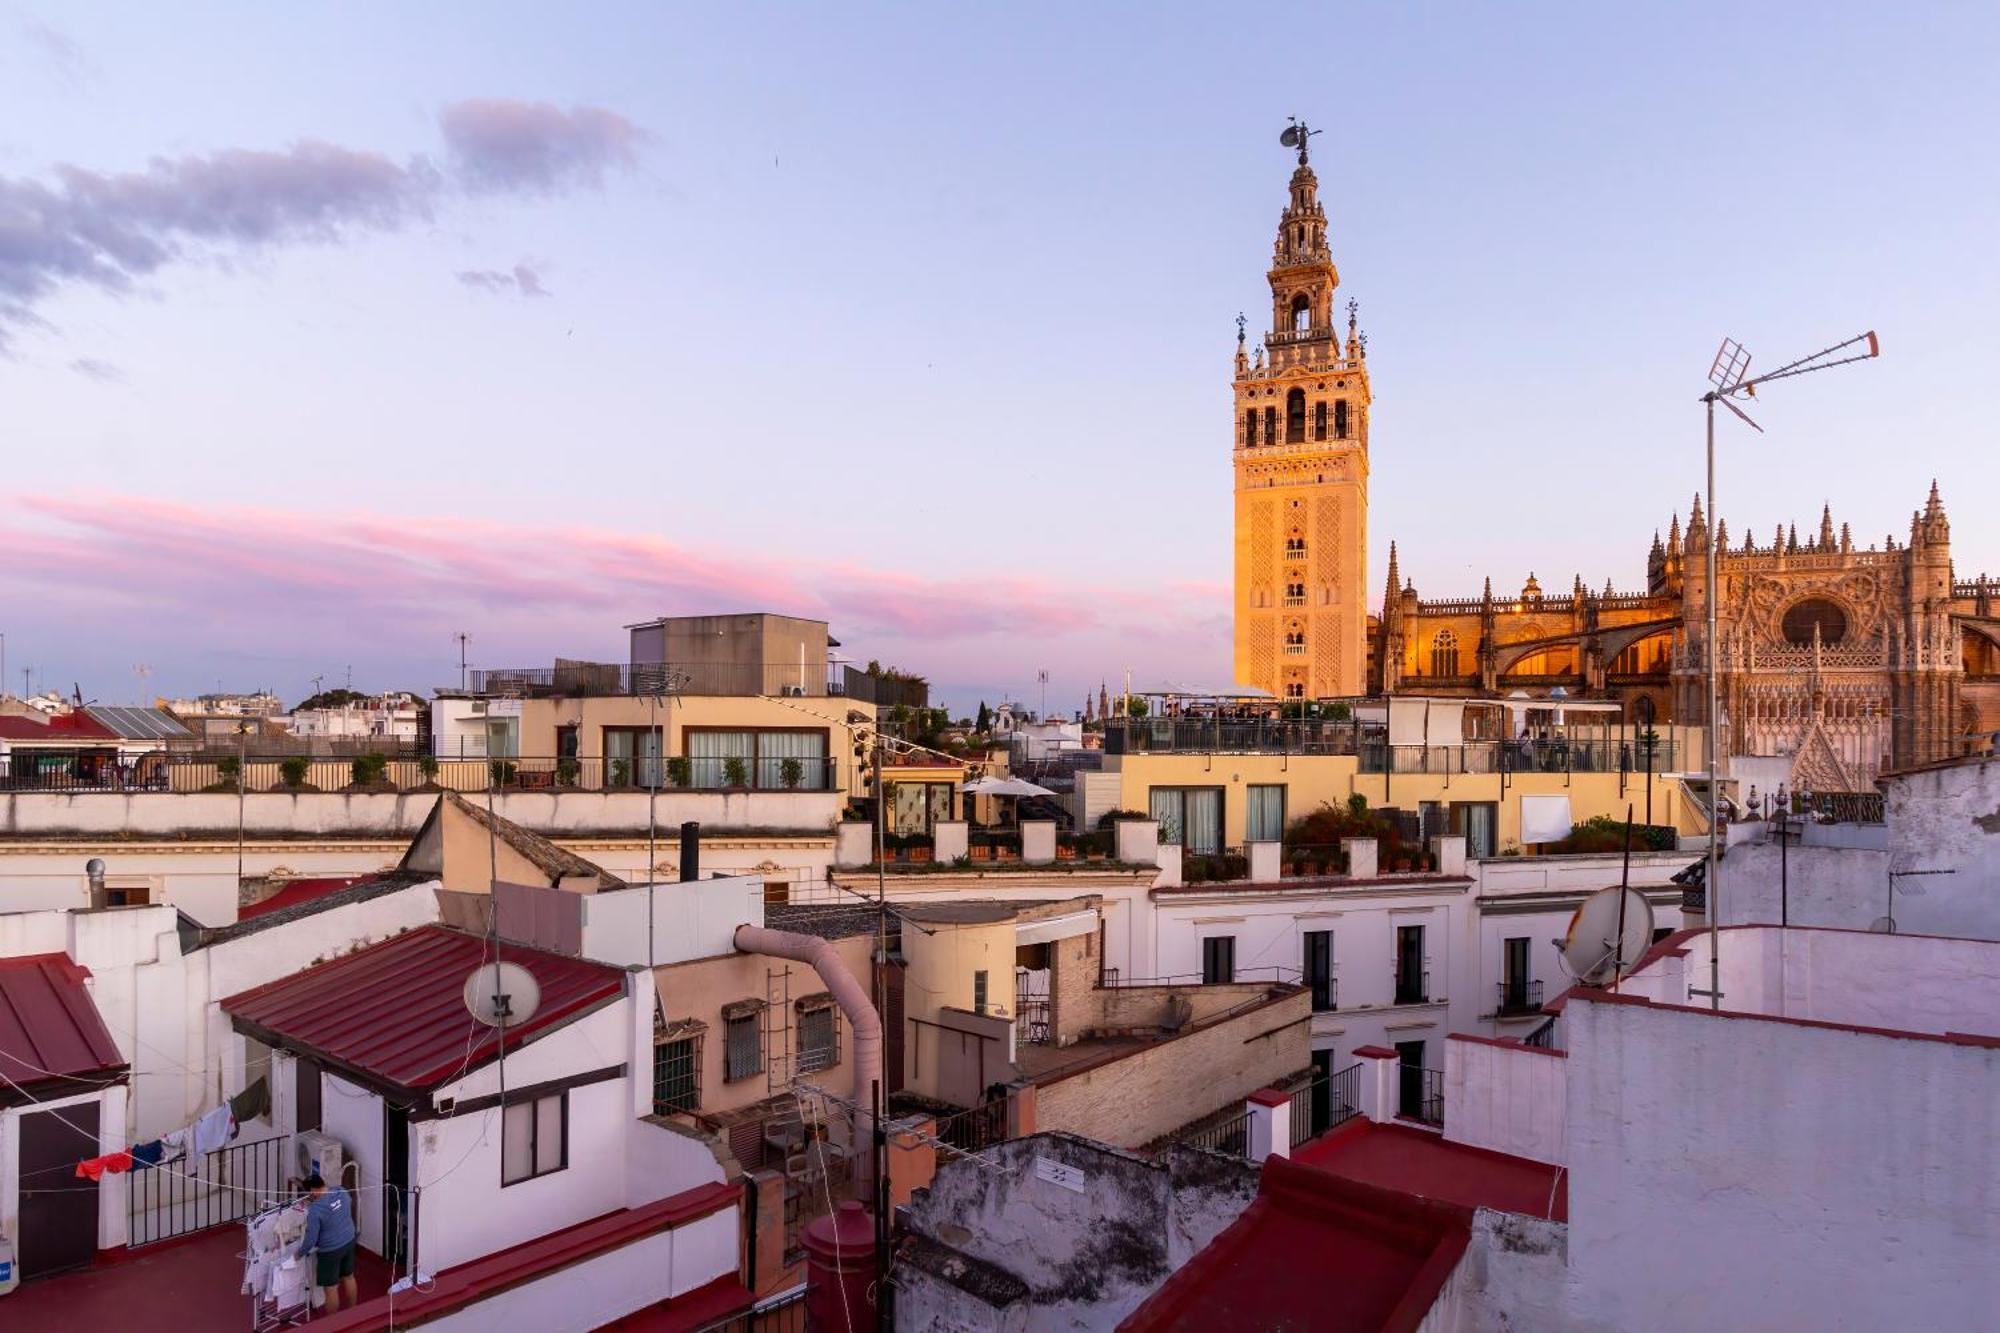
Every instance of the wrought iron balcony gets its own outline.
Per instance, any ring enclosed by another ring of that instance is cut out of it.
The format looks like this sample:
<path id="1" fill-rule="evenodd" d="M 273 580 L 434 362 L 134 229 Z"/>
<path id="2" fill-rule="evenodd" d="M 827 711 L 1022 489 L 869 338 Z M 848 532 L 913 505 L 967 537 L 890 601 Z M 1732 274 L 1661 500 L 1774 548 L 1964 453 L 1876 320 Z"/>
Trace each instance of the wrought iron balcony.
<path id="1" fill-rule="evenodd" d="M 1498 997 L 1496 1011 L 1499 1015 L 1520 1015 L 1536 1013 L 1542 1008 L 1544 983 L 1540 980 L 1527 980 L 1518 979 L 1497 983 Z"/>

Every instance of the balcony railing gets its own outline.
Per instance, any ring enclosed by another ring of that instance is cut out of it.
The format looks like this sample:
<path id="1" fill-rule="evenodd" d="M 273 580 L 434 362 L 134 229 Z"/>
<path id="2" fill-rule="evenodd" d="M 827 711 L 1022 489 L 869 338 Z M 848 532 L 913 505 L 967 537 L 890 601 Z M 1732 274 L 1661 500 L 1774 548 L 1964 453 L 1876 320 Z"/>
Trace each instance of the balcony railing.
<path id="1" fill-rule="evenodd" d="M 1399 972 L 1396 978 L 1392 1002 L 1399 1005 L 1408 1004 L 1422 1004 L 1430 1002 L 1428 970 L 1421 972 Z"/>
<path id="2" fill-rule="evenodd" d="M 1176 1141 L 1180 1145 L 1233 1157 L 1246 1157 L 1248 1153 L 1248 1137 L 1249 1113 L 1246 1111 L 1200 1129 Z"/>
<path id="3" fill-rule="evenodd" d="M 1537 1013 L 1542 1007 L 1544 983 L 1540 980 L 1512 980 L 1499 982 L 1496 988 L 1498 993 L 1496 1012 L 1501 1015 L 1520 1015 Z"/>
<path id="4" fill-rule="evenodd" d="M 1360 1064 L 1356 1063 L 1342 1070 L 1314 1080 L 1292 1092 L 1290 1108 L 1290 1138 L 1293 1149 L 1349 1120 L 1359 1113 Z"/>
<path id="5" fill-rule="evenodd" d="M 1105 753 L 1200 752 L 1330 754 L 1355 754 L 1365 735 L 1352 721 L 1325 719 L 1165 717 L 1110 721 L 1106 726 Z"/>
<path id="6" fill-rule="evenodd" d="M 1303 643 L 1285 643 L 1283 647 L 1283 654 L 1289 656 L 1304 656 L 1307 652 L 1307 645 Z"/>
<path id="7" fill-rule="evenodd" d="M 928 707 L 928 683 L 913 677 L 874 674 L 846 663 L 778 662 L 640 663 L 564 662 L 553 667 L 487 668 L 471 671 L 469 685 L 474 694 L 532 698 L 630 696 L 843 697 L 884 707 Z"/>
<path id="8" fill-rule="evenodd" d="M 1475 740 L 1455 745 L 1388 745 L 1379 726 L 1332 719 L 1166 717 L 1112 720 L 1106 725 L 1105 753 L 1267 753 L 1356 755 L 1362 772 L 1448 775 L 1540 772 L 1553 773 L 1599 772 L 1628 774 L 1646 771 L 1648 757 L 1636 739 L 1559 739 L 1536 741 Z M 1652 747 L 1651 770 L 1656 773 L 1672 772 L 1677 756 L 1673 742 L 1661 739 Z M 1285 654 L 1304 654 L 1306 645 L 1283 645 Z"/>

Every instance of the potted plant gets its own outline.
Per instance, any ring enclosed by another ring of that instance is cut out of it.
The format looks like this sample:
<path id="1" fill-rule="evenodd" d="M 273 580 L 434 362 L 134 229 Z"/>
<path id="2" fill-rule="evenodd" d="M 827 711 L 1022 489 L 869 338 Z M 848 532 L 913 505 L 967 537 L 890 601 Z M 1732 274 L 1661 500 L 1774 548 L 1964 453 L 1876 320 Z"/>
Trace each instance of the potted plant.
<path id="1" fill-rule="evenodd" d="M 974 861 L 989 861 L 993 859 L 994 849 L 990 843 L 978 842 L 971 845 L 968 850 L 970 859 Z"/>
<path id="2" fill-rule="evenodd" d="M 804 770 L 802 761 L 796 757 L 787 757 L 780 762 L 779 775 L 784 787 L 789 790 L 797 790 L 803 782 Z"/>
<path id="3" fill-rule="evenodd" d="M 733 756 L 726 759 L 724 765 L 724 786 L 730 788 L 744 788 L 748 786 L 748 772 L 746 760 Z"/>
<path id="4" fill-rule="evenodd" d="M 577 785 L 579 770 L 579 761 L 574 757 L 566 756 L 558 759 L 555 778 L 556 784 L 562 787 L 573 787 Z"/>
<path id="5" fill-rule="evenodd" d="M 690 759 L 686 756 L 671 756 L 666 761 L 666 769 L 669 782 L 677 788 L 688 788 L 692 783 L 692 768 Z"/>
<path id="6" fill-rule="evenodd" d="M 1074 861 L 1077 856 L 1077 844 L 1071 840 L 1059 840 L 1056 849 L 1056 860 L 1061 861 Z"/>
<path id="7" fill-rule="evenodd" d="M 518 776 L 518 765 L 511 761 L 496 759 L 489 762 L 489 777 L 492 785 L 496 787 L 512 786 L 516 781 Z"/>
<path id="8" fill-rule="evenodd" d="M 437 786 L 437 777 L 439 770 L 439 762 L 433 755 L 424 755 L 419 757 L 417 763 L 425 786 Z"/>
<path id="9" fill-rule="evenodd" d="M 305 756 L 289 756 L 281 761 L 279 766 L 281 779 L 286 788 L 296 790 L 302 786 L 310 769 L 311 761 Z M 354 762 L 358 768 L 362 761 L 358 760 Z"/>
<path id="10" fill-rule="evenodd" d="M 631 763 L 628 758 L 614 758 L 610 765 L 610 786 L 622 788 L 630 785 Z"/>

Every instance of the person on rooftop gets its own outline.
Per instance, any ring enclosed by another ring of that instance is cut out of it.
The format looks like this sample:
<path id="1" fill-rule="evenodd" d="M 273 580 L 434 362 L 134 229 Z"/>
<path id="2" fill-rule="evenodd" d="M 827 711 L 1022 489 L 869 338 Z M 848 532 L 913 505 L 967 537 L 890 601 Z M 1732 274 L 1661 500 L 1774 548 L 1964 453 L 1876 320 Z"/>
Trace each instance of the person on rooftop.
<path id="1" fill-rule="evenodd" d="M 332 1314 L 340 1309 L 343 1297 L 350 1306 L 358 1302 L 358 1288 L 355 1275 L 356 1232 L 352 1197 L 344 1188 L 330 1188 L 316 1172 L 304 1182 L 309 1201 L 305 1230 L 298 1252 L 300 1258 L 316 1254 L 315 1284 L 325 1292 L 325 1313 Z"/>

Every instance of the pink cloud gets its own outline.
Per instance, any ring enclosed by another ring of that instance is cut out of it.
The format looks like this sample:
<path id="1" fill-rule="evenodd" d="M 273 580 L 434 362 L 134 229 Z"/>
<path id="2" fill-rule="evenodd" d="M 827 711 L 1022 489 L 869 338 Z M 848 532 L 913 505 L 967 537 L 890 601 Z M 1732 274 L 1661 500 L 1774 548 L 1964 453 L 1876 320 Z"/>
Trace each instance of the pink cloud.
<path id="1" fill-rule="evenodd" d="M 109 608 L 156 639 L 155 662 L 176 652 L 213 659 L 282 645 L 293 655 L 431 661 L 454 629 L 472 631 L 486 665 L 528 665 L 562 656 L 620 655 L 623 624 L 655 615 L 765 609 L 827 620 L 854 655 L 887 659 L 946 683 L 1026 689 L 1040 666 L 1057 672 L 1057 688 L 1074 693 L 1130 667 L 1142 675 L 1221 678 L 1228 633 L 1226 595 L 1214 585 L 1084 586 L 1012 568 L 989 575 L 938 578 L 851 563 L 817 566 L 732 551 L 696 551 L 655 536 L 581 527 L 357 514 L 325 516 L 254 507 L 213 508 L 138 497 L 19 496 L 0 518 L 15 586 L 39 591 L 61 633 L 83 632 L 65 608 Z"/>

